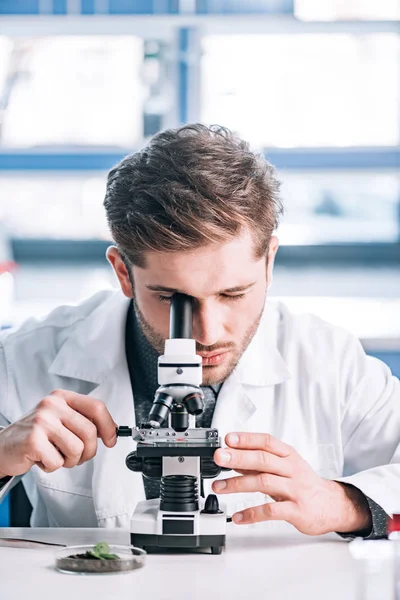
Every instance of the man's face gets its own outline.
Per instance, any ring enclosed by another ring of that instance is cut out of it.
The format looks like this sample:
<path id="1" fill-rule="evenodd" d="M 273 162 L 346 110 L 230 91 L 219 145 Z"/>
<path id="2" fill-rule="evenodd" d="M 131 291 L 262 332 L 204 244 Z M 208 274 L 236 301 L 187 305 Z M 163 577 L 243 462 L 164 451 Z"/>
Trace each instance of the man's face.
<path id="1" fill-rule="evenodd" d="M 123 265 L 109 252 L 108 257 L 116 272 L 125 295 L 133 297 L 142 328 L 148 340 L 160 355 L 164 353 L 164 341 L 169 335 L 170 298 L 176 291 L 193 297 L 193 336 L 196 341 L 196 352 L 203 357 L 203 385 L 210 385 L 224 381 L 234 368 L 255 333 L 263 310 L 267 286 L 271 279 L 273 262 L 278 245 L 277 238 L 272 237 L 268 258 L 256 259 L 254 255 L 254 241 L 247 231 L 229 243 L 212 245 L 184 253 L 147 253 L 145 268 L 134 266 L 131 274 L 134 285 L 133 289 Z"/>

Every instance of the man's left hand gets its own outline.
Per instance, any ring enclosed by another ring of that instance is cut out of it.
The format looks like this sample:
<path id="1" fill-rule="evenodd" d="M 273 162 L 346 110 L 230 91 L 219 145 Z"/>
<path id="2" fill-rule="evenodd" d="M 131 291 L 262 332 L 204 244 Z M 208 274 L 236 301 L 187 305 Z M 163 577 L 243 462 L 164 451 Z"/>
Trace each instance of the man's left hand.
<path id="1" fill-rule="evenodd" d="M 371 530 L 371 515 L 366 498 L 358 488 L 322 478 L 315 473 L 310 466 L 297 452 L 294 448 L 268 434 L 248 433 L 229 433 L 225 440 L 228 447 L 215 452 L 214 459 L 217 464 L 237 471 L 241 475 L 213 482 L 213 490 L 218 493 L 225 494 L 243 492 L 260 492 L 269 496 L 275 501 L 244 510 L 232 516 L 235 523 L 246 524 L 269 520 L 283 520 L 289 522 L 301 532 L 310 535 L 318 535 L 334 531 L 343 533 L 365 531 Z"/>

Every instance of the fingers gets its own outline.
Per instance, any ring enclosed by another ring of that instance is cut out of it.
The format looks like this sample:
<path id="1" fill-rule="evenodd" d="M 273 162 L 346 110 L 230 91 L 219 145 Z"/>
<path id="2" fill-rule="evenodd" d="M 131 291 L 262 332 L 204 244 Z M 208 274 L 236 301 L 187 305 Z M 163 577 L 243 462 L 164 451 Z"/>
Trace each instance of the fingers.
<path id="1" fill-rule="evenodd" d="M 112 418 L 107 408 L 103 402 L 89 396 L 60 390 L 52 393 L 56 396 L 60 396 L 64 399 L 68 406 L 85 417 L 95 425 L 98 435 L 107 447 L 113 447 L 116 443 L 116 431 L 117 425 Z"/>
<path id="2" fill-rule="evenodd" d="M 57 414 L 52 413 L 48 411 L 37 412 L 34 418 L 34 422 L 36 426 L 31 432 L 27 439 L 27 455 L 32 462 L 41 463 L 40 467 L 49 472 L 62 466 L 69 468 L 78 465 L 86 448 L 84 442 L 76 435 L 62 424 Z M 86 421 L 83 416 L 78 415 L 82 420 Z M 94 436 L 94 444 L 98 441 Z M 90 424 L 95 429 L 94 425 Z"/>
<path id="3" fill-rule="evenodd" d="M 97 449 L 97 429 L 94 423 L 79 413 L 68 407 L 64 414 L 61 418 L 61 422 L 64 427 L 75 435 L 80 440 L 83 442 L 83 452 L 82 450 L 80 460 L 76 464 L 81 464 L 91 459 L 96 455 Z"/>
<path id="4" fill-rule="evenodd" d="M 241 432 L 239 433 L 230 433 L 226 436 L 225 441 L 229 447 L 234 448 L 252 450 L 262 450 L 283 458 L 287 457 L 295 452 L 293 448 L 287 444 L 269 434 L 263 433 Z"/>
<path id="5" fill-rule="evenodd" d="M 249 475 L 229 478 L 225 480 L 218 480 L 213 483 L 213 490 L 218 493 L 224 494 L 248 492 L 260 492 L 268 495 L 275 499 L 283 500 L 291 498 L 291 480 L 287 478 L 276 476 L 269 473 L 259 473 L 255 475 Z"/>
<path id="6" fill-rule="evenodd" d="M 214 455 L 214 460 L 219 466 L 228 467 L 235 470 L 244 471 L 249 471 L 264 472 L 285 477 L 292 477 L 292 463 L 288 460 L 262 450 L 238 450 L 229 448 L 217 449 Z"/>
<path id="7" fill-rule="evenodd" d="M 30 412 L 7 428 L 0 437 L 0 472 L 12 475 L 27 473 L 34 463 L 47 472 L 51 472 L 63 466 L 69 468 L 86 462 L 95 456 L 97 449 L 97 437 L 100 436 L 106 446 L 113 447 L 116 443 L 116 425 L 103 402 L 91 397 L 62 390 L 56 390 L 46 397 Z"/>
<path id="8" fill-rule="evenodd" d="M 85 449 L 85 445 L 83 441 L 68 429 L 66 428 L 59 422 L 55 422 L 54 426 L 49 434 L 48 439 L 62 455 L 64 459 L 63 467 L 67 468 L 72 468 L 80 463 Z"/>
<path id="9" fill-rule="evenodd" d="M 36 439 L 33 444 L 33 453 L 28 456 L 28 458 L 33 464 L 37 464 L 43 471 L 50 473 L 55 471 L 64 465 L 64 458 L 55 446 L 50 442 L 45 434 L 36 433 L 35 435 Z"/>
<path id="10" fill-rule="evenodd" d="M 272 521 L 279 520 L 286 521 L 290 523 L 295 519 L 295 507 L 293 503 L 289 501 L 284 502 L 273 502 L 247 509 L 233 515 L 232 520 L 238 524 L 247 524 L 265 521 Z"/>
<path id="11" fill-rule="evenodd" d="M 215 452 L 214 459 L 218 465 L 231 468 L 241 473 L 252 474 L 259 472 L 265 472 L 285 477 L 292 477 L 292 461 L 287 459 L 296 455 L 295 450 L 290 446 L 268 434 L 239 432 L 241 433 L 230 433 L 224 438 L 229 448 L 219 449 Z"/>
<path id="12" fill-rule="evenodd" d="M 235 471 L 236 472 L 242 475 L 258 475 L 259 473 L 259 471 L 253 470 L 248 470 L 236 468 Z"/>

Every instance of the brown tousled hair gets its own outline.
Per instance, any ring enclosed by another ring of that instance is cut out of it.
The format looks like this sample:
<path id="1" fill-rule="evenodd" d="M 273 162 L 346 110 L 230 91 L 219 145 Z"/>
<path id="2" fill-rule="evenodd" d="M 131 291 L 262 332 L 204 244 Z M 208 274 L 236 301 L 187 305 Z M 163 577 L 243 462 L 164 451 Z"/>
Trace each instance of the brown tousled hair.
<path id="1" fill-rule="evenodd" d="M 127 156 L 109 172 L 104 203 L 108 222 L 113 238 L 126 263 L 144 267 L 146 251 L 165 252 L 188 251 L 213 243 L 230 241 L 248 226 L 253 235 L 255 243 L 255 255 L 260 258 L 267 252 L 270 237 L 278 225 L 283 209 L 279 193 L 280 184 L 276 178 L 275 170 L 263 157 L 252 152 L 247 143 L 237 137 L 228 130 L 219 126 L 208 127 L 200 124 L 194 124 L 175 129 L 169 129 L 156 134 L 142 150 Z"/>

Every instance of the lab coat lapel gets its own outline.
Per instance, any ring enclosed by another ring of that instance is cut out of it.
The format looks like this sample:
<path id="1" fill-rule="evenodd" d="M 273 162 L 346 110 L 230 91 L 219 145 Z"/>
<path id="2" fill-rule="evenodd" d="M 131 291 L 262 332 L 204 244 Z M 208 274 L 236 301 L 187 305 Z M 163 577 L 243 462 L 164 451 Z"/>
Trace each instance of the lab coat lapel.
<path id="1" fill-rule="evenodd" d="M 257 408 L 238 379 L 237 373 L 233 371 L 220 390 L 213 417 L 212 426 L 218 429 L 221 440 L 223 442 L 226 434 L 230 432 L 239 431 L 242 429 L 246 422 L 255 412 Z"/>
<path id="2" fill-rule="evenodd" d="M 91 313 L 71 327 L 67 338 L 62 345 L 49 369 L 49 373 L 69 378 L 101 384 L 125 357 L 125 330 L 127 313 L 129 306 L 129 300 L 119 291 L 114 292 L 101 292 L 93 297 L 93 308 Z"/>
<path id="3" fill-rule="evenodd" d="M 279 315 L 276 304 L 267 302 L 256 333 L 235 368 L 222 386 L 216 405 L 213 421 L 213 426 L 217 427 L 223 440 L 226 433 L 244 430 L 249 423 L 249 419 L 253 424 L 258 418 L 258 414 L 266 416 L 269 412 L 274 386 L 282 383 L 290 378 L 289 370 L 279 351 Z"/>
<path id="4" fill-rule="evenodd" d="M 94 387 L 89 395 L 104 402 L 117 425 L 134 426 L 135 415 L 131 384 L 126 360 L 125 343 L 126 317 L 130 301 L 119 292 L 114 293 L 101 293 L 100 300 L 94 304 L 93 310 L 74 330 L 64 343 L 49 370 L 50 373 L 94 383 Z M 121 438 L 113 449 L 108 448 L 99 440 L 97 453 L 93 460 L 92 491 L 94 506 L 99 526 L 114 527 L 118 526 L 129 527 L 130 517 L 137 502 L 145 498 L 141 474 L 130 472 L 125 464 L 126 455 L 136 447 L 131 438 Z"/>
<path id="5" fill-rule="evenodd" d="M 276 306 L 268 303 L 265 308 L 263 315 L 256 333 L 237 365 L 221 388 L 216 405 L 212 426 L 218 428 L 222 446 L 225 446 L 225 437 L 227 433 L 244 431 L 267 432 L 273 428 L 274 414 L 274 387 L 290 378 L 289 370 L 279 351 L 279 320 Z M 259 493 L 226 494 L 221 500 L 230 514 L 270 500 L 266 495 Z M 221 472 L 218 478 L 223 479 L 238 475 L 235 471 Z M 212 493 L 212 481 L 205 480 L 204 485 L 205 495 Z"/>
<path id="6" fill-rule="evenodd" d="M 134 450 L 136 445 L 131 438 L 120 438 L 112 449 L 108 448 L 99 441 L 98 451 L 94 459 L 92 485 L 94 507 L 97 517 L 99 526 L 120 526 L 129 527 L 130 518 L 138 501 L 145 499 L 142 477 L 141 473 L 134 473 L 126 467 L 125 460 L 128 453 Z M 122 361 L 101 385 L 91 394 L 104 402 L 113 418 L 118 425 L 125 425 L 134 426 L 134 415 L 132 391 L 130 379 L 126 361 Z"/>

